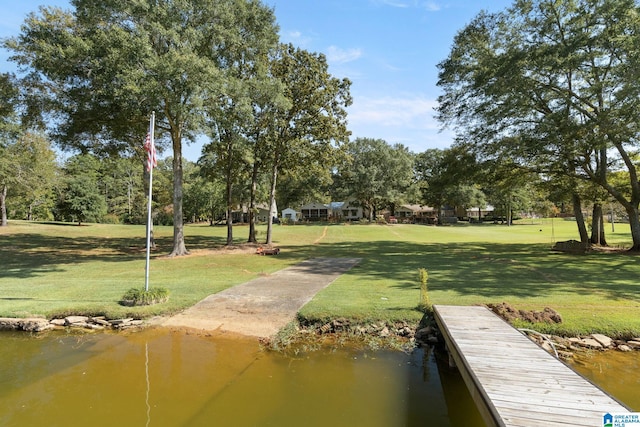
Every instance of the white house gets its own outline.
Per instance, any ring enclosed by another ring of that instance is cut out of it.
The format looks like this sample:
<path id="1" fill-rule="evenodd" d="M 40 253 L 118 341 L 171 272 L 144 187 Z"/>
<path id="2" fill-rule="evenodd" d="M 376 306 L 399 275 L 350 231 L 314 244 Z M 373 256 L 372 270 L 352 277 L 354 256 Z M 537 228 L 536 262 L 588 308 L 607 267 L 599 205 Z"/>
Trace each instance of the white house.
<path id="1" fill-rule="evenodd" d="M 290 208 L 287 208 L 282 211 L 282 218 L 290 221 L 295 222 L 299 219 L 297 217 L 298 213 L 294 209 Z"/>
<path id="2" fill-rule="evenodd" d="M 304 205 L 301 209 L 301 219 L 312 221 L 327 221 L 329 217 L 329 206 L 318 202 L 315 202 Z"/>
<path id="3" fill-rule="evenodd" d="M 363 218 L 363 210 L 361 205 L 358 201 L 354 200 L 348 200 L 341 205 L 336 212 L 338 217 L 339 217 L 343 220 L 348 221 L 359 220 Z"/>
<path id="4" fill-rule="evenodd" d="M 492 205 L 488 205 L 483 208 L 477 207 L 473 207 L 466 210 L 466 214 L 469 219 L 473 221 L 477 221 L 488 215 L 493 213 L 495 209 Z"/>

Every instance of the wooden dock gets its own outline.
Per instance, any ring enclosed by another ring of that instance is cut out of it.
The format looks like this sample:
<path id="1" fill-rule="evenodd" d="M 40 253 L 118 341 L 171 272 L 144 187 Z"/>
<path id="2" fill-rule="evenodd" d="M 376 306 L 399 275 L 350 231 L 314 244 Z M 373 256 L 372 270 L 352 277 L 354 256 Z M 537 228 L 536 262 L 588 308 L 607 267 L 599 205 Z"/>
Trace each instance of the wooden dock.
<path id="1" fill-rule="evenodd" d="M 449 306 L 435 305 L 434 309 L 435 317 L 448 349 L 485 421 L 488 426 L 602 426 L 604 413 L 626 413 L 630 410 L 557 359 L 485 307 L 475 306 Z"/>

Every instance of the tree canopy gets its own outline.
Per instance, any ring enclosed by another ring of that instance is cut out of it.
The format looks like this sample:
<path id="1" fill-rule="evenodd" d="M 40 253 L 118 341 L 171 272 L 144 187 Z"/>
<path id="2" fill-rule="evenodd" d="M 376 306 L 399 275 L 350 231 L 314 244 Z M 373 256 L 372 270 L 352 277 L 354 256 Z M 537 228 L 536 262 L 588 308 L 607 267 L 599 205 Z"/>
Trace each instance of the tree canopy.
<path id="1" fill-rule="evenodd" d="M 347 153 L 350 159 L 338 168 L 335 178 L 336 192 L 347 199 L 354 199 L 362 204 L 369 215 L 369 220 L 373 220 L 376 211 L 388 205 L 396 205 L 407 202 L 406 197 L 411 195 L 412 187 L 414 183 L 414 156 L 408 149 L 401 144 L 390 145 L 384 139 L 358 138 L 347 145 Z"/>
<path id="2" fill-rule="evenodd" d="M 237 77 L 238 66 L 265 55 L 277 41 L 277 28 L 272 10 L 255 0 L 143 0 L 139 1 L 119 0 L 100 2 L 89 0 L 72 0 L 74 11 L 68 12 L 55 8 L 41 8 L 39 13 L 30 14 L 19 37 L 8 40 L 6 44 L 14 53 L 13 59 L 32 73 L 31 82 L 48 109 L 56 115 L 56 135 L 60 143 L 85 150 L 119 151 L 127 145 L 139 151 L 150 112 L 156 110 L 158 121 L 156 128 L 165 139 L 159 137 L 158 142 L 170 141 L 173 154 L 173 203 L 174 245 L 171 255 L 187 254 L 183 231 L 183 194 L 182 145 L 203 132 L 207 117 L 212 116 L 206 106 L 217 105 L 230 78 Z"/>
<path id="3" fill-rule="evenodd" d="M 640 250 L 640 223 L 638 219 L 638 206 L 640 202 L 640 184 L 633 154 L 638 148 L 640 129 L 636 116 L 640 100 L 639 60 L 640 12 L 634 0 L 517 0 L 511 8 L 501 13 L 492 14 L 482 13 L 456 35 L 449 57 L 439 64 L 439 85 L 444 92 L 439 99 L 438 116 L 443 125 L 453 127 L 485 158 L 506 158 L 556 180 L 564 177 L 591 182 L 600 186 L 625 207 L 631 224 L 634 250 Z M 622 169 L 628 172 L 626 191 L 622 192 L 608 182 L 609 171 Z"/>

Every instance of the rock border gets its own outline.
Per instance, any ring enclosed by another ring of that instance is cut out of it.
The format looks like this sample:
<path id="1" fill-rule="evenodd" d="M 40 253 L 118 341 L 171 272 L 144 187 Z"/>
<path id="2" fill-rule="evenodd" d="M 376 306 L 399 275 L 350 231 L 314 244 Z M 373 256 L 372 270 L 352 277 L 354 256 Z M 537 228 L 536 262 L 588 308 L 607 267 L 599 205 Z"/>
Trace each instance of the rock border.
<path id="1" fill-rule="evenodd" d="M 422 327 L 406 322 L 387 323 L 389 322 L 356 323 L 344 318 L 339 318 L 324 323 L 301 325 L 297 325 L 297 333 L 304 335 L 314 333 L 318 335 L 345 334 L 356 336 L 384 338 L 400 338 L 411 344 L 430 346 L 443 342 L 441 333 L 434 324 Z M 109 320 L 102 316 L 68 316 L 49 320 L 42 318 L 0 318 L 0 331 L 12 331 L 39 332 L 72 328 L 76 329 L 97 331 L 108 330 L 121 330 L 145 326 L 145 320 L 131 318 L 113 319 Z M 627 340 L 613 339 L 605 335 L 595 333 L 587 336 L 571 337 L 565 337 L 521 331 L 543 348 L 549 352 L 554 354 L 554 346 L 560 358 L 569 359 L 573 357 L 574 353 L 588 351 L 607 351 L 611 350 L 627 352 L 640 350 L 640 337 Z"/>
<path id="2" fill-rule="evenodd" d="M 397 322 L 393 323 L 377 322 L 362 324 L 342 318 L 338 318 L 328 322 L 298 326 L 298 332 L 304 334 L 314 333 L 318 335 L 344 334 L 354 336 L 365 336 L 381 338 L 399 338 L 420 346 L 431 346 L 444 343 L 441 333 L 432 318 L 427 322 L 427 326 L 423 324 L 417 327 L 407 322 Z M 640 337 L 627 340 L 614 339 L 604 335 L 595 333 L 587 336 L 567 337 L 537 333 L 531 333 L 526 330 L 519 330 L 552 355 L 557 351 L 559 357 L 566 360 L 573 358 L 574 354 L 587 351 L 607 351 L 612 350 L 625 352 L 640 350 Z M 547 309 L 546 313 L 550 313 Z"/>
<path id="3" fill-rule="evenodd" d="M 0 331 L 12 331 L 39 332 L 50 330 L 71 328 L 89 330 L 120 330 L 129 328 L 142 326 L 145 322 L 140 319 L 128 318 L 107 320 L 104 316 L 97 316 L 93 317 L 87 316 L 68 316 L 64 318 L 57 318 L 50 320 L 43 318 L 0 318 Z"/>
<path id="4" fill-rule="evenodd" d="M 611 350 L 625 352 L 640 350 L 640 338 L 635 338 L 628 340 L 623 340 L 613 339 L 605 335 L 595 333 L 587 336 L 573 337 L 562 337 L 554 335 L 528 335 L 530 339 L 536 342 L 543 348 L 549 352 L 553 353 L 553 348 L 550 342 L 552 342 L 555 347 L 560 358 L 565 359 L 569 359 L 573 357 L 574 353 L 588 351 L 609 351 Z"/>

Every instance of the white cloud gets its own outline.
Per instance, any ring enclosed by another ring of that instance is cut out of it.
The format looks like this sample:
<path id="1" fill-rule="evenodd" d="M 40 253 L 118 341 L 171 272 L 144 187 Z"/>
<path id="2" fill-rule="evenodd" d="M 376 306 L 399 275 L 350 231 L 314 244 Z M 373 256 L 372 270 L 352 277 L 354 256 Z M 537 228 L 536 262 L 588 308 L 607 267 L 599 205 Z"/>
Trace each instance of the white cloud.
<path id="1" fill-rule="evenodd" d="M 380 3 L 390 6 L 394 7 L 403 8 L 407 8 L 411 6 L 410 2 L 405 2 L 390 0 L 380 0 Z"/>
<path id="2" fill-rule="evenodd" d="M 422 7 L 428 11 L 435 12 L 439 11 L 443 8 L 437 3 L 432 1 L 428 1 L 423 3 L 422 2 Z"/>
<path id="3" fill-rule="evenodd" d="M 312 40 L 312 37 L 306 36 L 301 32 L 296 30 L 291 30 L 293 31 L 289 31 L 281 33 L 281 37 L 283 42 L 287 43 L 291 43 L 296 46 L 303 47 L 303 48 L 310 44 Z"/>
<path id="4" fill-rule="evenodd" d="M 434 118 L 434 108 L 437 104 L 436 101 L 420 97 L 404 98 L 393 98 L 389 97 L 377 98 L 370 98 L 362 97 L 360 98 L 355 98 L 349 114 L 349 118 L 350 122 L 362 125 L 366 123 L 387 126 L 393 126 L 435 130 L 439 127 Z"/>
<path id="5" fill-rule="evenodd" d="M 384 5 L 399 8 L 409 8 L 416 7 L 424 9 L 433 12 L 438 11 L 442 9 L 441 5 L 434 1 L 405 0 L 372 0 L 374 4 L 379 5 Z"/>
<path id="6" fill-rule="evenodd" d="M 328 61 L 334 63 L 342 63 L 351 62 L 358 59 L 362 56 L 362 50 L 357 48 L 345 49 L 347 50 L 334 46 L 329 46 L 326 53 Z"/>
<path id="7" fill-rule="evenodd" d="M 440 124 L 436 121 L 434 108 L 438 101 L 420 96 L 408 96 L 406 97 L 383 97 L 379 98 L 363 97 L 354 97 L 354 103 L 348 109 L 349 128 L 352 132 L 352 138 L 362 137 L 381 138 L 390 143 L 402 143 L 414 152 L 421 152 L 428 148 L 444 148 L 450 145 L 453 138 L 450 131 L 440 132 Z"/>

